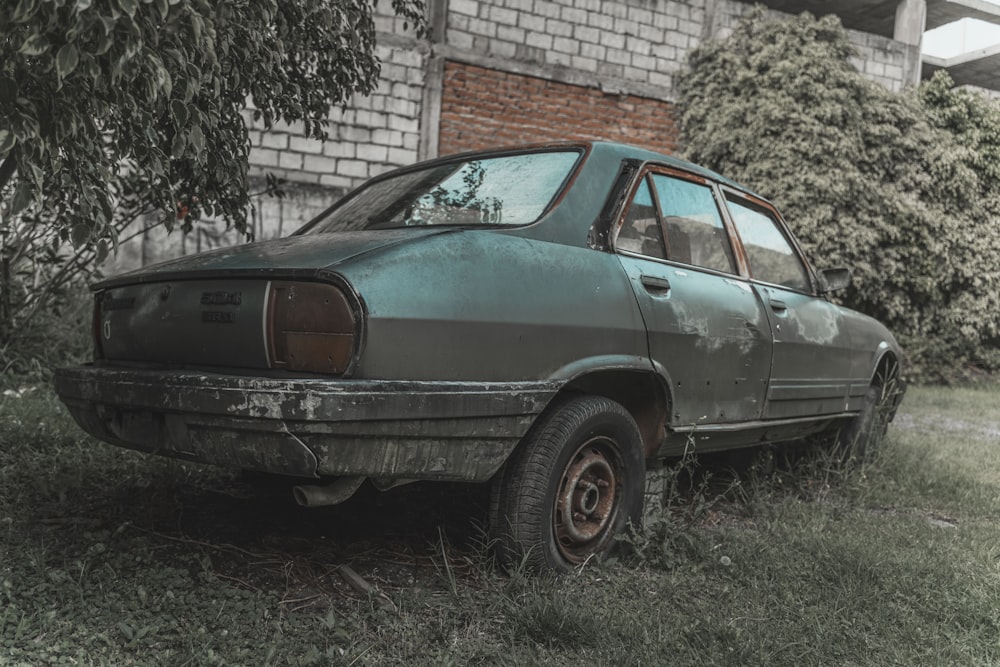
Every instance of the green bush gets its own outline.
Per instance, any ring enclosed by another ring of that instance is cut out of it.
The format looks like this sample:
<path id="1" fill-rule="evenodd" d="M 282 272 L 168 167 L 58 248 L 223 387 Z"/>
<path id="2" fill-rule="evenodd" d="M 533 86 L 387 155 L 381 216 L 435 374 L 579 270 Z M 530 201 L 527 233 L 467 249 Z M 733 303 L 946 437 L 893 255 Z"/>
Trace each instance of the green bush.
<path id="1" fill-rule="evenodd" d="M 687 157 L 748 185 L 777 203 L 813 261 L 820 266 L 850 266 L 854 285 L 841 296 L 845 304 L 876 317 L 893 329 L 908 353 L 911 379 L 948 380 L 968 368 L 1000 369 L 1000 304 L 998 298 L 1000 243 L 1000 191 L 996 177 L 1000 170 L 1000 111 L 974 95 L 950 90 L 950 82 L 938 77 L 921 89 L 896 94 L 862 76 L 849 60 L 856 54 L 837 18 L 816 19 L 807 14 L 787 20 L 771 19 L 759 10 L 748 15 L 727 39 L 708 42 L 690 54 L 690 71 L 680 78 L 682 132 Z"/>

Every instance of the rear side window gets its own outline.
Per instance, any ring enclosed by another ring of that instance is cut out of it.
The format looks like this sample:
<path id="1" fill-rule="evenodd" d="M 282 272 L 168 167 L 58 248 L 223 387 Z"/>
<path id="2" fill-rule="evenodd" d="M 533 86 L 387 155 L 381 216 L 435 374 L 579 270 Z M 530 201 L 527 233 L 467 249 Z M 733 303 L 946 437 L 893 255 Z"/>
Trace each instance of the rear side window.
<path id="1" fill-rule="evenodd" d="M 735 264 L 731 248 L 715 198 L 709 186 L 660 174 L 654 174 L 652 178 L 665 228 L 668 259 L 726 273 L 735 273 Z"/>
<path id="2" fill-rule="evenodd" d="M 728 205 L 733 221 L 747 253 L 751 274 L 755 279 L 809 293 L 811 286 L 806 269 L 794 248 L 770 213 L 729 197 Z"/>
<path id="3" fill-rule="evenodd" d="M 653 201 L 647 178 L 645 178 L 637 191 L 627 211 L 616 241 L 616 247 L 620 250 L 660 259 L 666 259 L 664 244 L 655 205 Z"/>

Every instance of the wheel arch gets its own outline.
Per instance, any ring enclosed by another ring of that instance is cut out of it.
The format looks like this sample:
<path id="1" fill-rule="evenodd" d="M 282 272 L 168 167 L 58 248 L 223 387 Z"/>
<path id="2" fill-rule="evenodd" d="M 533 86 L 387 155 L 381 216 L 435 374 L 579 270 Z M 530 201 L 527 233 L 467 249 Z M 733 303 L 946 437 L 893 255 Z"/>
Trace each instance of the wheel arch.
<path id="1" fill-rule="evenodd" d="M 601 396 L 620 403 L 636 422 L 641 435 L 644 458 L 649 459 L 655 455 L 666 435 L 666 427 L 670 412 L 671 400 L 667 384 L 661 376 L 649 369 L 597 369 L 577 376 L 567 382 L 550 402 L 546 410 L 551 409 L 572 397 L 582 395 Z"/>
<path id="2" fill-rule="evenodd" d="M 882 343 L 876 352 L 875 357 L 875 362 L 872 366 L 869 378 L 869 385 L 877 385 L 881 379 L 885 377 L 884 372 L 894 365 L 896 374 L 899 374 L 900 359 L 900 354 L 887 343 Z"/>

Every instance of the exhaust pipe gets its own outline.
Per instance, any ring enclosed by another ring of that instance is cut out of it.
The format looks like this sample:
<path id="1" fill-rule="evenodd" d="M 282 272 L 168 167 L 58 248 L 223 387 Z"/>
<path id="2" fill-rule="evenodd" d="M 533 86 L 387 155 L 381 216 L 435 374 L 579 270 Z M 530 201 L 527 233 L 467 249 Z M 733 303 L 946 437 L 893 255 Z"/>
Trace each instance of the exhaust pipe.
<path id="1" fill-rule="evenodd" d="M 352 496 L 366 479 L 364 476 L 350 476 L 339 478 L 327 485 L 302 485 L 294 486 L 292 490 L 294 498 L 300 506 L 309 507 L 316 507 L 334 505 L 344 502 Z"/>

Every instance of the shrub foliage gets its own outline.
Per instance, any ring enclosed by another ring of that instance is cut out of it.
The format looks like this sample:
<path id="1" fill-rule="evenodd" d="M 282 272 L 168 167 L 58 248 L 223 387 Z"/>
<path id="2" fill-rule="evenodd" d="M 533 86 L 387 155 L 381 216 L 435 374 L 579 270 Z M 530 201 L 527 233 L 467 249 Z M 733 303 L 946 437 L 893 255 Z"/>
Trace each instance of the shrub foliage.
<path id="1" fill-rule="evenodd" d="M 743 20 L 728 38 L 706 43 L 690 55 L 690 69 L 680 80 L 682 127 L 687 157 L 746 184 L 777 203 L 813 261 L 820 266 L 849 266 L 853 272 L 853 286 L 841 296 L 846 304 L 881 320 L 893 329 L 908 353 L 912 376 L 928 380 L 950 379 L 969 367 L 995 371 L 1000 365 L 1000 304 L 998 298 L 1000 243 L 1000 110 L 976 94 L 954 90 L 946 76 L 938 76 L 918 89 L 896 94 L 862 76 L 850 61 L 855 52 L 837 18 L 816 19 L 808 14 L 785 20 L 771 19 L 758 9 Z"/>

